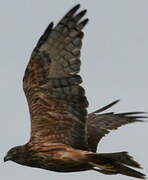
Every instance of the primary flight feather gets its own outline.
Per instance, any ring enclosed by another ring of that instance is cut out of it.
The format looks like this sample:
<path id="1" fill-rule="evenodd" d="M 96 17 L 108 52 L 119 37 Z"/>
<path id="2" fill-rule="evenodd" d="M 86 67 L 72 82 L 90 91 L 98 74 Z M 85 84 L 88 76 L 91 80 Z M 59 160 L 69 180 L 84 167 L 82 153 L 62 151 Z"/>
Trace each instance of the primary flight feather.
<path id="1" fill-rule="evenodd" d="M 83 36 L 84 36 L 83 30 L 89 19 L 82 19 L 86 13 L 86 10 L 76 13 L 81 5 L 76 5 L 62 18 L 58 24 L 54 27 L 53 23 L 50 23 L 43 35 L 42 35 L 33 51 L 23 79 L 23 87 L 28 103 L 31 120 L 31 136 L 29 142 L 24 145 L 15 147 L 9 150 L 3 161 L 11 160 L 23 165 L 45 169 L 60 172 L 70 172 L 90 170 L 94 170 L 106 174 L 121 174 L 143 179 L 145 175 L 131 168 L 132 167 L 140 168 L 140 166 L 127 152 L 107 153 L 96 153 L 97 145 L 101 138 L 111 130 L 115 129 L 125 124 L 140 121 L 139 118 L 143 118 L 145 116 L 140 116 L 141 112 L 119 113 L 105 113 L 101 114 L 99 113 L 109 108 L 118 102 L 118 100 L 90 114 L 87 113 L 88 102 L 85 95 L 85 91 L 81 85 L 82 79 L 79 74 L 81 62 L 80 57 Z"/>

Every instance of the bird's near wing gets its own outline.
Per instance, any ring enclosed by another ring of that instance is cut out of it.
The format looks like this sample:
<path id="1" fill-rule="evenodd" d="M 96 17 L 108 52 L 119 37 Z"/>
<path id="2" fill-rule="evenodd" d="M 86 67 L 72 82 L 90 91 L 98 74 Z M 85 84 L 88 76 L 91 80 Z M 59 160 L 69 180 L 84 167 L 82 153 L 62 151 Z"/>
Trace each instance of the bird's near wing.
<path id="1" fill-rule="evenodd" d="M 123 125 L 130 123 L 141 121 L 141 120 L 138 119 L 145 118 L 147 117 L 139 115 L 143 113 L 144 112 L 136 112 L 118 113 L 112 113 L 114 112 L 109 113 L 97 114 L 109 108 L 118 102 L 120 100 L 117 100 L 102 108 L 92 113 L 88 114 L 88 117 L 86 125 L 86 130 L 87 128 L 86 134 L 87 132 L 88 147 L 91 151 L 96 152 L 97 146 L 102 137 L 109 133 L 111 131 L 109 130 L 114 130 Z"/>
<path id="2" fill-rule="evenodd" d="M 88 19 L 81 20 L 85 14 L 86 10 L 80 11 L 82 12 L 76 14 L 76 12 L 79 8 L 80 5 L 77 5 L 68 12 L 53 29 L 53 22 L 49 25 L 42 36 L 39 40 L 33 52 L 25 73 L 23 83 L 25 92 L 29 106 L 30 113 L 31 117 L 31 142 L 41 145 L 51 143 L 62 143 L 70 145 L 75 148 L 86 149 L 85 138 L 85 123 L 87 115 L 86 109 L 88 105 L 84 90 L 80 85 L 82 83 L 82 79 L 78 74 L 80 70 L 80 52 L 82 44 L 83 33 L 82 30 L 87 23 Z"/>

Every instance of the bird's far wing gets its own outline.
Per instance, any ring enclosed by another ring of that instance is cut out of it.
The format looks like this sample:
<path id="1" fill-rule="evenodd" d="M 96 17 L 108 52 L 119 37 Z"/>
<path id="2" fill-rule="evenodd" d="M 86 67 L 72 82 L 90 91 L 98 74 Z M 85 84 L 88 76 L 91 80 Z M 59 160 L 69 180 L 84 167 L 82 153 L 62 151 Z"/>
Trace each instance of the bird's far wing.
<path id="1" fill-rule="evenodd" d="M 76 14 L 76 12 L 79 8 L 80 5 L 77 5 L 68 12 L 53 29 L 53 22 L 48 26 L 44 33 L 38 42 L 33 52 L 29 63 L 26 70 L 23 81 L 24 90 L 26 95 L 29 107 L 31 119 L 31 142 L 42 144 L 55 143 L 63 143 L 79 149 L 86 149 L 85 138 L 85 123 L 87 115 L 86 109 L 88 105 L 84 89 L 79 85 L 82 83 L 82 79 L 78 74 L 80 70 L 80 51 L 82 46 L 82 42 L 83 34 L 82 30 L 87 23 L 88 19 L 81 20 L 85 14 L 86 10 L 80 11 L 82 12 Z"/>
<path id="2" fill-rule="evenodd" d="M 145 116 L 140 115 L 144 112 L 136 112 L 118 113 L 112 113 L 114 112 L 109 113 L 97 114 L 109 108 L 118 102 L 120 100 L 118 100 L 92 113 L 88 114 L 88 117 L 86 125 L 87 132 L 86 130 L 87 136 L 88 146 L 91 151 L 95 152 L 97 148 L 97 146 L 102 137 L 109 133 L 111 131 L 109 130 L 114 130 L 123 125 L 130 123 L 142 121 L 138 119 L 145 118 L 147 117 Z"/>

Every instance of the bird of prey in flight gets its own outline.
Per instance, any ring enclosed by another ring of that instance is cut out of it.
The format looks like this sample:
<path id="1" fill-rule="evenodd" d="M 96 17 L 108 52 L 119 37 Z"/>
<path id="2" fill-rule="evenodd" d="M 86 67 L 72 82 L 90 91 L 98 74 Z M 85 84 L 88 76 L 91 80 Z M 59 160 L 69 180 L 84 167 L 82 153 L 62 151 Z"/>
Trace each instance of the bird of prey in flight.
<path id="1" fill-rule="evenodd" d="M 59 22 L 55 27 L 51 22 L 39 40 L 33 51 L 28 65 L 25 72 L 23 80 L 23 87 L 27 100 L 29 108 L 31 121 L 31 136 L 29 141 L 24 145 L 18 146 L 10 149 L 4 159 L 4 161 L 10 160 L 22 165 L 44 169 L 59 172 L 73 172 L 91 170 L 97 171 L 101 173 L 110 175 L 119 174 L 144 179 L 145 175 L 132 168 L 142 168 L 127 152 L 103 153 L 96 153 L 98 143 L 100 142 L 101 138 L 113 130 L 125 124 L 141 121 L 139 120 L 145 117 L 140 114 L 143 112 L 113 113 L 104 113 L 104 111 L 118 102 L 118 100 L 113 102 L 106 106 L 94 112 L 87 114 L 88 101 L 85 95 L 85 91 L 81 85 L 82 79 L 79 74 L 81 63 L 80 58 L 82 42 L 84 35 L 83 29 L 88 22 L 88 19 L 83 18 L 86 13 L 86 9 L 78 12 L 80 5 L 78 4 L 69 11 Z"/>

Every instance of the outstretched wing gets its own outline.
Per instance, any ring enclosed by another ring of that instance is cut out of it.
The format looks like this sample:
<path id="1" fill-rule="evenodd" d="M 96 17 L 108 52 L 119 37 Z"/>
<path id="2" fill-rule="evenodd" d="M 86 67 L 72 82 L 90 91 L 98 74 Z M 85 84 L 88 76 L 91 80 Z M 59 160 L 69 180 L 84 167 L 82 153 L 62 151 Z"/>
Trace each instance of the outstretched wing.
<path id="1" fill-rule="evenodd" d="M 86 149 L 85 136 L 85 124 L 87 113 L 86 109 L 88 105 L 84 90 L 80 85 L 82 83 L 82 79 L 78 74 L 80 70 L 80 52 L 82 44 L 83 34 L 82 30 L 87 23 L 88 19 L 81 20 L 85 14 L 86 10 L 81 11 L 80 13 L 76 14 L 76 11 L 79 9 L 80 5 L 77 5 L 68 12 L 57 25 L 53 29 L 53 23 L 50 24 L 38 42 L 33 52 L 25 73 L 23 82 L 24 88 L 25 93 L 28 101 L 31 119 L 31 142 L 42 145 L 52 143 L 63 143 L 69 145 L 73 147 L 82 149 Z"/>
<path id="2" fill-rule="evenodd" d="M 141 116 L 140 114 L 144 113 L 142 112 L 134 112 L 120 113 L 116 113 L 110 112 L 112 113 L 97 114 L 109 108 L 118 102 L 120 100 L 117 100 L 106 106 L 94 112 L 89 114 L 88 117 L 86 125 L 87 127 L 87 134 L 88 146 L 91 151 L 96 152 L 97 146 L 102 137 L 109 133 L 111 131 L 109 130 L 114 130 L 123 125 L 130 123 L 141 121 L 141 120 L 138 119 L 144 118 L 147 116 Z"/>

